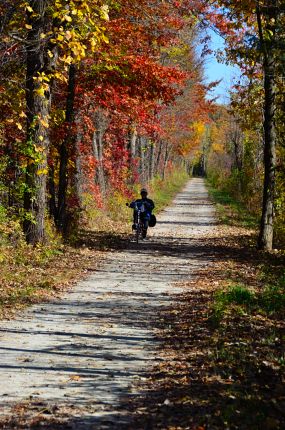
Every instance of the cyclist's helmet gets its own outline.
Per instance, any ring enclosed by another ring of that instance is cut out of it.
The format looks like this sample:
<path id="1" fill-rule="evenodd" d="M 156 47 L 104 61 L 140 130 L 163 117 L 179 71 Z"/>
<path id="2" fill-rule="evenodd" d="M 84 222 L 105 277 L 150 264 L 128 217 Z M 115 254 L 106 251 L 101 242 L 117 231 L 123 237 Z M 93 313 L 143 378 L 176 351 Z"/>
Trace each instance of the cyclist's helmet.
<path id="1" fill-rule="evenodd" d="M 140 192 L 141 196 L 142 194 L 146 194 L 147 195 L 148 193 L 147 189 L 143 188 L 142 188 Z"/>

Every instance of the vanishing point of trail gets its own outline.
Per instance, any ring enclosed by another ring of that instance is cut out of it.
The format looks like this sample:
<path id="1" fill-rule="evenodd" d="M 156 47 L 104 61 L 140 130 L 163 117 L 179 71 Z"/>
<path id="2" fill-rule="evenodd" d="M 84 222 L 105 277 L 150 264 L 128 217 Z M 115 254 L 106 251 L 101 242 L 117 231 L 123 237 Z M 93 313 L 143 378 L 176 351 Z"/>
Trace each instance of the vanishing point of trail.
<path id="1" fill-rule="evenodd" d="M 192 179 L 164 212 L 158 215 L 159 224 L 150 233 L 150 237 L 142 243 L 126 242 L 124 249 L 109 253 L 99 269 L 88 278 L 78 284 L 60 299 L 45 304 L 33 306 L 23 312 L 13 321 L 0 322 L 0 422 L 5 417 L 25 413 L 32 424 L 39 415 L 45 423 L 57 418 L 58 428 L 75 429 L 123 429 L 129 418 L 123 406 L 139 393 L 138 384 L 147 377 L 157 359 L 159 342 L 155 335 L 159 311 L 175 300 L 175 295 L 181 292 L 178 282 L 191 278 L 194 272 L 208 264 L 207 254 L 199 252 L 191 244 L 191 240 L 211 232 L 215 225 L 214 212 L 202 179 Z M 55 422 L 50 428 L 57 429 Z"/>

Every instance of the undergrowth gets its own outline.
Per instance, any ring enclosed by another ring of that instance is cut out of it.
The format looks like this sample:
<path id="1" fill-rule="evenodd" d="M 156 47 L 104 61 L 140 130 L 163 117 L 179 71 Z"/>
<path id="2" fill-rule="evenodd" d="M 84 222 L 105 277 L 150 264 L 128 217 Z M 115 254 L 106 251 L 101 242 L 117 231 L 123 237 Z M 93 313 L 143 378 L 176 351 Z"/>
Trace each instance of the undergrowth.
<path id="1" fill-rule="evenodd" d="M 229 276 L 229 282 L 226 288 L 222 289 L 215 294 L 211 318 L 218 323 L 227 312 L 248 313 L 261 313 L 272 316 L 280 316 L 285 310 L 285 275 L 282 252 L 277 255 L 266 253 L 259 257 L 258 251 L 254 249 L 257 258 L 262 258 L 262 262 L 257 270 L 258 284 L 253 286 L 249 283 L 240 283 L 236 284 L 235 279 Z M 221 225 L 227 225 L 251 229 L 257 226 L 257 219 L 247 212 L 244 206 L 225 191 L 216 189 L 208 183 L 208 189 L 211 197 L 216 204 L 217 214 Z M 249 249 L 250 236 L 246 245 Z"/>
<path id="2" fill-rule="evenodd" d="M 282 317 L 285 313 L 285 273 L 278 279 L 276 284 L 266 284 L 259 290 L 255 291 L 246 285 L 229 285 L 226 289 L 218 290 L 214 296 L 214 300 L 211 311 L 211 318 L 217 325 L 228 312 L 239 314 L 253 313 L 262 314 L 272 317 Z"/>
<path id="3" fill-rule="evenodd" d="M 117 234 L 125 234 L 129 232 L 132 219 L 132 211 L 125 204 L 140 197 L 141 184 L 137 184 L 127 197 L 118 191 L 109 192 L 105 199 L 103 206 L 99 208 L 92 197 L 86 194 L 84 199 L 85 213 L 85 228 L 93 231 L 110 232 Z M 184 170 L 175 169 L 167 175 L 165 179 L 157 176 L 146 186 L 148 190 L 148 197 L 152 199 L 155 203 L 154 214 L 158 214 L 165 207 L 170 204 L 175 195 L 179 192 L 190 178 Z"/>
<path id="4" fill-rule="evenodd" d="M 226 225 L 241 226 L 251 228 L 256 228 L 258 225 L 258 220 L 254 215 L 250 214 L 243 204 L 235 199 L 226 191 L 214 188 L 209 182 L 208 184 L 208 191 L 212 199 L 216 204 L 216 208 L 218 217 L 221 223 Z"/>
<path id="5" fill-rule="evenodd" d="M 150 197 L 154 200 L 156 207 L 154 212 L 158 213 L 165 207 L 170 204 L 175 196 L 183 187 L 190 178 L 184 170 L 175 170 L 163 180 L 158 177 L 154 178 L 150 185 Z"/>
<path id="6" fill-rule="evenodd" d="M 45 245 L 31 246 L 26 243 L 19 219 L 11 217 L 0 204 L 0 262 L 1 266 L 0 279 L 0 317 L 9 317 L 20 307 L 44 300 L 51 296 L 59 294 L 61 290 L 80 277 L 88 270 L 94 270 L 103 252 L 114 248 L 121 235 L 130 233 L 130 223 L 132 215 L 130 209 L 126 207 L 127 198 L 118 192 L 108 194 L 104 208 L 98 208 L 90 196 L 86 196 L 86 206 L 85 219 L 82 228 L 74 229 L 65 244 L 56 233 L 51 222 L 47 222 L 48 241 Z M 156 214 L 170 203 L 175 194 L 179 191 L 188 179 L 187 175 L 182 172 L 174 171 L 163 181 L 159 178 L 155 178 L 149 185 L 149 196 L 156 202 Z M 140 189 L 139 185 L 131 198 L 137 198 Z"/>

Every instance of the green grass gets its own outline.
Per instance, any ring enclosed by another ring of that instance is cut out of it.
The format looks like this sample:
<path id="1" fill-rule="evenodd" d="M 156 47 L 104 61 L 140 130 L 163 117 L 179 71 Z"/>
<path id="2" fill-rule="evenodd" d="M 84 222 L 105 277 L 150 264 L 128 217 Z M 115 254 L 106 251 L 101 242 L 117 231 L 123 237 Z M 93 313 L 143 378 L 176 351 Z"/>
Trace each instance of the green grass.
<path id="1" fill-rule="evenodd" d="M 258 219 L 249 213 L 242 203 L 233 198 L 228 192 L 214 188 L 208 181 L 207 185 L 209 194 L 211 198 L 216 204 L 217 213 L 219 218 L 222 223 L 229 225 L 237 225 L 250 228 L 256 228 L 258 225 Z"/>
<path id="2" fill-rule="evenodd" d="M 276 285 L 267 285 L 264 290 L 259 297 L 259 307 L 263 310 L 268 314 L 275 314 L 279 313 L 284 315 L 285 311 L 285 290 L 284 285 L 280 283 Z"/>
<path id="3" fill-rule="evenodd" d="M 255 302 L 255 294 L 252 292 L 246 287 L 242 285 L 237 285 L 229 287 L 228 291 L 221 291 L 217 293 L 216 298 L 218 301 L 225 305 L 230 303 L 240 305 L 250 306 L 251 305 Z"/>
<path id="4" fill-rule="evenodd" d="M 284 276 L 282 276 L 276 284 L 267 284 L 261 291 L 253 291 L 244 285 L 234 285 L 228 286 L 226 290 L 219 290 L 214 296 L 214 300 L 211 311 L 210 319 L 215 325 L 219 324 L 227 312 L 233 312 L 237 314 L 250 313 L 257 312 L 262 313 L 268 316 L 277 316 L 285 313 L 285 285 Z"/>
<path id="5" fill-rule="evenodd" d="M 214 300 L 211 309 L 210 316 L 209 320 L 213 325 L 218 326 L 228 312 L 233 312 L 237 314 L 243 314 L 251 310 L 254 305 L 256 305 L 256 297 L 255 293 L 249 290 L 246 286 L 242 285 L 229 285 L 226 290 L 220 290 L 216 292 L 214 296 Z"/>

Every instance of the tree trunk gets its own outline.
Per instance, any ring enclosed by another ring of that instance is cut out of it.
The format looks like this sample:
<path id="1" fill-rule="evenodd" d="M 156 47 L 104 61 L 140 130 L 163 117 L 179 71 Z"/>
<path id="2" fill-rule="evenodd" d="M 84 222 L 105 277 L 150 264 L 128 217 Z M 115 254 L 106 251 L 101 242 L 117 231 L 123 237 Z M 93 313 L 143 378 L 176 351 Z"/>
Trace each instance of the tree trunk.
<path id="1" fill-rule="evenodd" d="M 49 211 L 51 216 L 53 217 L 54 221 L 56 221 L 57 212 L 56 199 L 55 177 L 55 170 L 53 165 L 51 165 L 49 171 L 49 182 L 48 180 L 49 193 L 50 197 L 49 198 Z"/>
<path id="2" fill-rule="evenodd" d="M 73 131 L 72 127 L 74 119 L 74 109 L 75 87 L 75 80 L 76 70 L 74 65 L 70 65 L 69 71 L 68 90 L 67 98 L 66 103 L 66 116 L 65 120 L 67 128 L 65 138 L 62 143 L 60 149 L 60 162 L 59 175 L 58 198 L 57 225 L 59 229 L 63 231 L 66 227 L 66 220 L 67 212 L 66 201 L 68 182 L 68 168 L 69 154 L 74 146 L 74 140 Z"/>
<path id="3" fill-rule="evenodd" d="M 271 250 L 273 245 L 274 208 L 275 193 L 276 147 L 276 133 L 274 120 L 276 108 L 275 71 L 275 56 L 274 52 L 276 27 L 277 23 L 277 8 L 276 1 L 272 1 L 271 7 L 265 10 L 265 14 L 266 25 L 265 23 L 266 38 L 264 38 L 264 31 L 262 26 L 261 11 L 258 3 L 256 10 L 260 41 L 263 57 L 264 85 L 264 175 L 263 198 L 262 213 L 258 243 L 259 249 Z M 271 37 L 268 39 L 268 33 Z"/>
<path id="4" fill-rule="evenodd" d="M 80 142 L 81 142 L 83 138 L 82 131 L 80 131 L 79 122 L 80 118 L 77 118 L 76 123 L 77 128 L 76 137 L 76 142 L 75 146 L 76 154 L 76 159 L 75 166 L 76 164 L 75 183 L 75 189 L 77 201 L 79 202 L 80 207 L 82 207 L 83 202 L 84 182 L 84 178 L 82 166 L 82 161 L 80 147 Z"/>
<path id="5" fill-rule="evenodd" d="M 169 145 L 170 144 L 166 143 L 165 150 L 164 158 L 163 169 L 162 176 L 163 180 L 165 179 L 166 175 L 166 171 L 167 165 L 170 155 L 171 149 L 170 151 Z"/>
<path id="6" fill-rule="evenodd" d="M 105 128 L 103 123 L 104 121 L 102 112 L 98 111 L 96 114 L 95 124 L 96 130 L 93 135 L 93 148 L 94 156 L 97 161 L 96 176 L 96 180 L 99 185 L 101 193 L 104 197 L 106 194 L 106 184 L 104 168 L 103 155 L 103 129 Z"/>
<path id="7" fill-rule="evenodd" d="M 130 134 L 130 160 L 133 161 L 136 157 L 136 148 L 137 136 L 137 132 L 135 126 L 133 126 L 133 127 Z"/>
<path id="8" fill-rule="evenodd" d="M 163 142 L 160 138 L 159 143 L 159 145 L 157 155 L 156 157 L 154 170 L 156 175 L 160 173 L 159 169 L 161 158 L 162 152 Z"/>
<path id="9" fill-rule="evenodd" d="M 273 55 L 268 54 L 265 62 L 264 71 L 265 75 L 264 82 L 265 97 L 264 114 L 264 176 L 263 199 L 262 213 L 258 245 L 259 249 L 271 250 L 273 245 L 273 233 L 274 211 L 275 189 L 276 150 L 276 136 L 274 120 L 275 112 L 275 94 L 274 71 L 275 73 L 274 59 Z"/>
<path id="10" fill-rule="evenodd" d="M 40 74 L 47 72 L 47 65 L 40 35 L 45 32 L 45 14 L 48 4 L 48 0 L 30 0 L 29 4 L 35 13 L 28 13 L 28 24 L 32 27 L 27 36 L 27 44 L 26 53 L 27 57 L 26 84 L 27 126 L 27 152 L 31 158 L 26 171 L 26 189 L 24 197 L 24 208 L 26 212 L 26 218 L 23 225 L 25 234 L 28 242 L 34 244 L 44 241 L 45 237 L 46 188 L 48 167 L 47 164 L 47 153 L 49 145 L 49 139 L 48 130 L 50 107 L 50 85 L 47 81 L 44 87 L 38 78 Z"/>
<path id="11" fill-rule="evenodd" d="M 149 147 L 150 151 L 149 168 L 149 180 L 152 180 L 154 176 L 155 157 L 155 146 L 154 142 L 150 141 Z"/>
<path id="12" fill-rule="evenodd" d="M 228 138 L 229 140 L 232 144 L 232 148 L 234 160 L 233 168 L 237 169 L 241 173 L 243 169 L 243 137 L 242 132 L 238 123 L 236 119 L 234 117 L 230 123 L 230 129 Z"/>
<path id="13" fill-rule="evenodd" d="M 140 180 L 142 184 L 144 184 L 146 180 L 145 167 L 145 152 L 144 139 L 143 137 L 139 137 L 139 141 L 140 157 Z"/>

